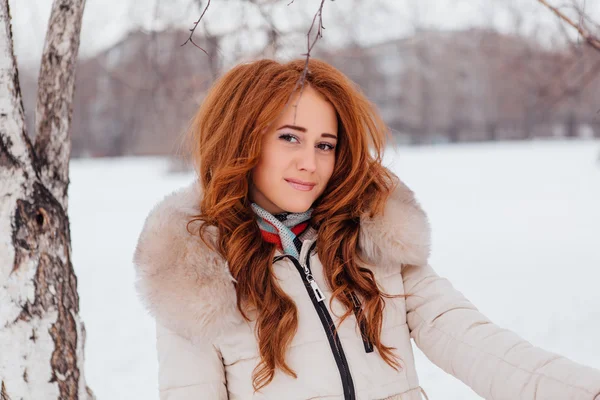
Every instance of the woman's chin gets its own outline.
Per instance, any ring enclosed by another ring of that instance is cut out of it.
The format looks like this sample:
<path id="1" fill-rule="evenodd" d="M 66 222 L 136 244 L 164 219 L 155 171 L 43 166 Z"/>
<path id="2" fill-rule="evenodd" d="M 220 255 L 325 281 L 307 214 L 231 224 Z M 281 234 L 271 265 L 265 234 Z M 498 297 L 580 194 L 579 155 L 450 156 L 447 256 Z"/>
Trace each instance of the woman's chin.
<path id="1" fill-rule="evenodd" d="M 306 211 L 311 207 L 312 203 L 304 202 L 285 202 L 287 203 L 281 205 L 281 208 L 287 212 L 294 213 L 301 213 Z"/>

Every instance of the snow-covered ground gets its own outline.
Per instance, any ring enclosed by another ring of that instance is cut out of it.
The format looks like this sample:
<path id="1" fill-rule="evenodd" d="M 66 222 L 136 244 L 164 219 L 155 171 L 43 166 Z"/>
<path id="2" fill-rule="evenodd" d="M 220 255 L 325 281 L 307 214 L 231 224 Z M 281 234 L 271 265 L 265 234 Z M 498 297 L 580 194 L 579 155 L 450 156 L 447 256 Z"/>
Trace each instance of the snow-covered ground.
<path id="1" fill-rule="evenodd" d="M 598 160 L 600 141 L 566 142 L 562 141 L 444 146 L 388 150 L 385 161 L 415 192 L 431 221 L 433 238 L 431 264 L 497 324 L 513 330 L 534 344 L 600 369 L 600 164 Z M 82 317 L 87 329 L 85 373 L 88 383 L 100 400 L 134 399 L 157 400 L 157 369 L 153 320 L 147 315 L 136 297 L 133 286 L 134 276 L 131 260 L 134 247 L 145 217 L 151 207 L 167 193 L 191 181 L 192 174 L 167 174 L 167 161 L 159 159 L 117 159 L 113 160 L 74 160 L 71 167 L 70 210 L 74 266 L 77 274 Z M 416 349 L 420 381 L 432 400 L 459 400 L 480 398 L 467 387 L 432 364 Z"/>

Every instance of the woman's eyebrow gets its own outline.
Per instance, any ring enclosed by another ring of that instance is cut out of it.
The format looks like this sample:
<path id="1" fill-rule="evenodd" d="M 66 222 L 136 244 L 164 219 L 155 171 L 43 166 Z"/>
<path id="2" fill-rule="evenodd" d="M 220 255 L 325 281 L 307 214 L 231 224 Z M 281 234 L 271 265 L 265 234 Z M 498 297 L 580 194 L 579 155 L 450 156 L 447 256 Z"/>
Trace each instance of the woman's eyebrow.
<path id="1" fill-rule="evenodd" d="M 296 130 L 303 132 L 306 132 L 307 130 L 306 128 L 299 126 L 286 124 L 278 128 L 277 130 L 279 130 L 284 128 L 288 128 Z"/>
<path id="2" fill-rule="evenodd" d="M 299 126 L 286 124 L 278 128 L 277 130 L 281 130 L 282 129 L 287 128 L 300 131 L 302 132 L 306 132 L 307 130 L 306 128 Z M 329 137 L 337 140 L 337 136 L 332 134 L 327 133 L 323 133 L 322 132 L 321 137 Z"/>

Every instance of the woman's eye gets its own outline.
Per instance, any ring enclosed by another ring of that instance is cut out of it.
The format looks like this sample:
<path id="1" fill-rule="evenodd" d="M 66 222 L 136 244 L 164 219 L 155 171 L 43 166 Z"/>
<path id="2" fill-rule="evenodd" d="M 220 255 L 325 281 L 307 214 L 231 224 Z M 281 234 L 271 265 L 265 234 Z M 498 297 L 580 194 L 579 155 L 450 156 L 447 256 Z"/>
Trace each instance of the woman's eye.
<path id="1" fill-rule="evenodd" d="M 328 143 L 322 143 L 318 145 L 321 150 L 328 151 L 333 151 L 335 148 L 336 147 Z"/>
<path id="2" fill-rule="evenodd" d="M 289 142 L 291 140 L 289 139 L 299 140 L 294 135 L 288 134 L 283 134 L 279 136 L 279 138 Z"/>
<path id="3" fill-rule="evenodd" d="M 281 134 L 278 138 L 288 142 L 293 143 L 292 140 L 299 142 L 299 140 L 295 135 L 289 134 Z M 334 145 L 327 143 L 321 143 L 316 146 L 321 150 L 328 152 L 332 151 L 335 149 L 335 145 Z"/>

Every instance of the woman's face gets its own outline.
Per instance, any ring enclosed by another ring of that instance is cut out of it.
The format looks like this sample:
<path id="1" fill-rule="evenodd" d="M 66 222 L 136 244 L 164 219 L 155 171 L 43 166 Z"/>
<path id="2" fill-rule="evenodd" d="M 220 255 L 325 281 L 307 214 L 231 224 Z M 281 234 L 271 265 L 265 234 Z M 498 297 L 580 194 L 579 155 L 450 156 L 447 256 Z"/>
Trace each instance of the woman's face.
<path id="1" fill-rule="evenodd" d="M 263 138 L 261 157 L 257 166 L 253 169 L 249 195 L 251 200 L 272 214 L 284 212 L 303 212 L 309 209 L 313 203 L 324 191 L 333 172 L 335 160 L 335 147 L 337 143 L 338 125 L 335 111 L 332 105 L 314 89 L 308 85 L 304 88 L 297 107 L 297 94 L 291 101 L 282 114 Z"/>

